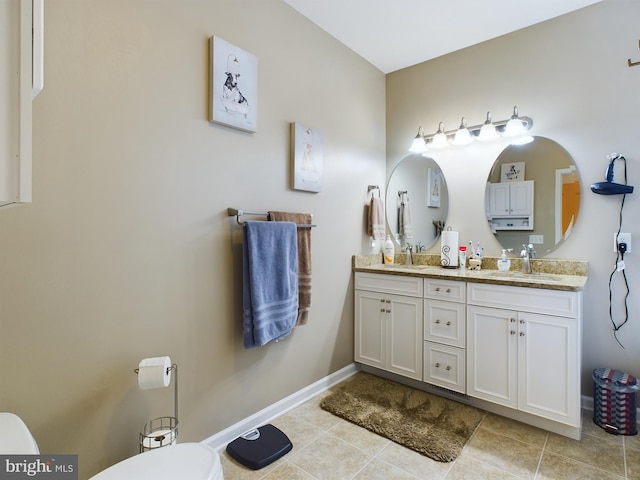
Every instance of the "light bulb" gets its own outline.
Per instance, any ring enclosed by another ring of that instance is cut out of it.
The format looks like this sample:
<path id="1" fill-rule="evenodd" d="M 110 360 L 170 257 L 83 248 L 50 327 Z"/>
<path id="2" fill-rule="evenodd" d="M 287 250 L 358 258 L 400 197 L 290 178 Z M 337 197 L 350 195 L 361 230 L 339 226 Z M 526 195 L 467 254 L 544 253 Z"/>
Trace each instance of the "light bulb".
<path id="1" fill-rule="evenodd" d="M 412 143 L 411 147 L 409 148 L 409 152 L 418 154 L 426 152 L 427 150 L 426 142 L 424 138 L 424 129 L 420 126 L 417 134 Z"/>
<path id="2" fill-rule="evenodd" d="M 438 130 L 433 138 L 432 143 L 429 145 L 433 148 L 440 149 L 448 146 L 447 138 L 444 129 L 444 124 L 440 121 Z"/>
<path id="3" fill-rule="evenodd" d="M 465 118 L 463 117 L 459 128 L 456 132 L 453 142 L 454 145 L 459 146 L 467 145 L 473 142 L 473 139 L 467 127 Z"/>
<path id="4" fill-rule="evenodd" d="M 485 122 L 482 126 L 479 133 L 478 137 L 478 141 L 485 142 L 491 141 L 497 139 L 499 135 L 498 134 L 495 126 L 492 122 L 492 118 L 490 112 L 487 112 L 487 118 Z"/>
<path id="5" fill-rule="evenodd" d="M 512 116 L 508 122 L 507 122 L 503 136 L 508 137 L 513 137 L 526 134 L 526 130 L 525 126 L 522 120 L 519 118 L 517 106 L 514 106 L 514 111 Z"/>

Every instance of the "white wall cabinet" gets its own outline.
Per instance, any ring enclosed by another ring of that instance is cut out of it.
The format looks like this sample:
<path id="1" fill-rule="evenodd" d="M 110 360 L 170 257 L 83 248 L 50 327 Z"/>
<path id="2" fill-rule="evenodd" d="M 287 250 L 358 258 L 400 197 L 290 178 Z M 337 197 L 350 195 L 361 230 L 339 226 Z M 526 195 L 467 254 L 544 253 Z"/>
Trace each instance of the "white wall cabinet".
<path id="1" fill-rule="evenodd" d="M 471 284 L 468 289 L 467 326 L 467 395 L 579 428 L 580 424 L 580 292 L 551 291 L 539 289 L 481 284 Z"/>
<path id="2" fill-rule="evenodd" d="M 465 350 L 466 342 L 465 308 L 466 286 L 465 282 L 434 279 L 425 279 L 424 322 L 424 382 L 432 384 L 464 394 L 466 390 L 466 354 Z"/>
<path id="3" fill-rule="evenodd" d="M 533 230 L 534 196 L 534 181 L 493 183 L 489 184 L 488 195 L 487 199 L 488 203 L 487 213 L 492 226 L 495 230 Z"/>
<path id="4" fill-rule="evenodd" d="M 42 55 L 43 51 L 43 0 L 0 1 L 0 90 L 0 207 L 14 204 L 31 202 L 32 196 L 32 98 L 39 93 L 43 85 Z"/>
<path id="5" fill-rule="evenodd" d="M 422 362 L 423 278 L 361 273 L 356 273 L 355 306 L 355 361 L 413 379 L 422 380 Z"/>

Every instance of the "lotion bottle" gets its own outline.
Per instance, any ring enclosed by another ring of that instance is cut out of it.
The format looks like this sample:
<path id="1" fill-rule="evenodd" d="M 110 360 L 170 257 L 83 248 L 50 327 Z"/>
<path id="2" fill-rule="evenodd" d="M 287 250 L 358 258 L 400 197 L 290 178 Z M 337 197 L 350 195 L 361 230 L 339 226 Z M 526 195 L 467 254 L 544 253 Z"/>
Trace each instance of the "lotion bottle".
<path id="1" fill-rule="evenodd" d="M 395 252 L 394 245 L 389 235 L 387 235 L 386 240 L 384 244 L 384 263 L 387 264 L 393 264 L 394 262 L 394 256 Z"/>
<path id="2" fill-rule="evenodd" d="M 502 272 L 508 272 L 510 269 L 511 262 L 509 258 L 507 257 L 506 253 L 507 249 L 502 249 L 502 254 L 500 258 L 498 259 L 497 264 L 498 270 Z"/>

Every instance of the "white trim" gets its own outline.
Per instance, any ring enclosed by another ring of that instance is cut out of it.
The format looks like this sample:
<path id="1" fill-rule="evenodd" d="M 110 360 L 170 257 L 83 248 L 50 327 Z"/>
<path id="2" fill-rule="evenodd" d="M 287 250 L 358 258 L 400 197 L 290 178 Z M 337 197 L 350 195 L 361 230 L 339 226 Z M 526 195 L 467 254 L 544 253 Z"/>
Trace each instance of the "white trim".
<path id="1" fill-rule="evenodd" d="M 358 365 L 353 363 L 292 394 L 237 423 L 215 434 L 201 442 L 217 450 L 225 447 L 228 443 L 241 435 L 282 415 L 292 410 L 320 393 L 324 392 L 334 385 L 357 373 L 360 369 Z"/>

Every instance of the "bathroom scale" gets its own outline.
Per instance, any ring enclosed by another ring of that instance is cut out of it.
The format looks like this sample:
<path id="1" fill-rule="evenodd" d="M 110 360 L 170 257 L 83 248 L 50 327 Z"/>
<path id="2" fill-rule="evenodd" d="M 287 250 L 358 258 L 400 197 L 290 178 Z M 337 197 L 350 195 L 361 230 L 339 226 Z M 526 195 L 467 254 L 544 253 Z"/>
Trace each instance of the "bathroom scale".
<path id="1" fill-rule="evenodd" d="M 258 470 L 274 462 L 292 450 L 292 444 L 286 434 L 271 424 L 267 424 L 263 426 L 250 431 L 237 438 L 228 444 L 226 450 L 231 457 L 243 465 L 253 470 Z"/>

